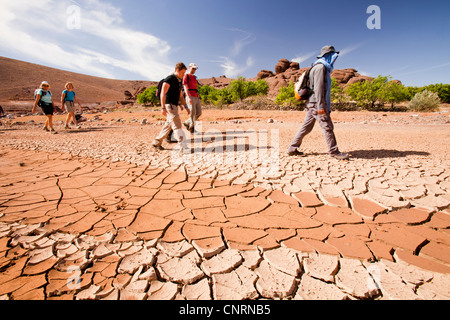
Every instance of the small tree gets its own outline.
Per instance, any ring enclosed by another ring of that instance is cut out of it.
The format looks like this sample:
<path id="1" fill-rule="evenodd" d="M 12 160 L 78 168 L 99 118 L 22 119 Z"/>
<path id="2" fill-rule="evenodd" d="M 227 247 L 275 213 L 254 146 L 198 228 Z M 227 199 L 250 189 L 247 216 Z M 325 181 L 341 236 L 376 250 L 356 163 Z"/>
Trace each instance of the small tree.
<path id="1" fill-rule="evenodd" d="M 424 92 L 417 93 L 414 97 L 410 102 L 408 106 L 410 110 L 415 111 L 435 111 L 439 109 L 440 101 L 439 94 L 434 92 L 434 93 L 427 90 L 422 91 Z"/>
<path id="2" fill-rule="evenodd" d="M 355 83 L 346 88 L 346 92 L 349 97 L 356 102 L 359 107 L 368 108 L 374 108 L 377 98 L 375 91 L 371 84 L 374 80 L 370 81 L 366 81 Z"/>
<path id="3" fill-rule="evenodd" d="M 264 80 L 259 80 L 255 82 L 251 81 L 246 81 L 244 77 L 240 77 L 236 80 L 233 80 L 230 85 L 225 88 L 221 89 L 217 89 L 211 86 L 203 86 L 199 89 L 199 93 L 201 100 L 205 103 L 211 103 L 217 106 L 219 105 L 230 104 L 236 102 L 241 101 L 246 98 L 252 96 L 263 95 L 267 95 L 269 88 L 268 83 Z"/>
<path id="4" fill-rule="evenodd" d="M 267 95 L 269 90 L 269 86 L 266 80 L 262 79 L 260 79 L 255 82 L 248 82 L 248 86 L 247 93 L 248 96 L 261 95 Z"/>
<path id="5" fill-rule="evenodd" d="M 408 93 L 408 100 L 412 100 L 412 99 L 416 94 L 424 91 L 425 90 L 438 93 L 439 97 L 440 98 L 442 103 L 450 103 L 450 84 L 445 84 L 439 83 L 441 84 L 432 84 L 427 86 L 421 87 L 406 87 L 406 89 Z"/>
<path id="6" fill-rule="evenodd" d="M 348 98 L 344 91 L 343 87 L 341 87 L 335 78 L 332 78 L 331 95 L 331 101 L 338 110 L 342 110 L 345 108 L 345 104 L 348 102 Z"/>
<path id="7" fill-rule="evenodd" d="M 242 101 L 246 96 L 246 85 L 245 78 L 244 78 L 240 76 L 237 80 L 233 80 L 229 86 L 231 97 L 233 102 Z"/>
<path id="8" fill-rule="evenodd" d="M 213 103 L 212 95 L 216 89 L 213 87 L 208 85 L 204 85 L 204 86 L 199 87 L 198 92 L 199 90 L 199 95 L 202 102 L 206 104 L 211 103 Z"/>
<path id="9" fill-rule="evenodd" d="M 391 107 L 394 108 L 394 103 L 396 103 L 408 100 L 408 94 L 405 87 L 401 84 L 397 82 L 393 81 L 389 81 L 382 87 L 382 91 L 380 93 L 380 100 L 384 102 L 391 103 Z"/>
<path id="10" fill-rule="evenodd" d="M 295 99 L 295 84 L 291 81 L 288 86 L 289 87 L 281 87 L 277 96 L 275 100 L 275 103 L 279 105 L 286 106 L 301 106 L 302 102 Z"/>
<path id="11" fill-rule="evenodd" d="M 157 87 L 155 86 L 154 86 L 147 88 L 145 91 L 137 96 L 137 100 L 139 104 L 147 104 L 156 105 L 159 103 L 159 99 L 156 96 Z"/>
<path id="12" fill-rule="evenodd" d="M 445 84 L 439 83 L 441 84 L 435 84 L 429 85 L 424 88 L 425 89 L 429 91 L 437 93 L 439 96 L 439 97 L 443 103 L 450 103 L 450 84 Z"/>
<path id="13" fill-rule="evenodd" d="M 377 104 L 382 105 L 389 102 L 393 106 L 395 102 L 405 101 L 408 97 L 408 93 L 402 84 L 389 80 L 393 77 L 379 75 L 378 77 L 369 81 L 364 81 L 359 83 L 355 83 L 349 86 L 346 90 L 346 92 L 351 99 L 357 102 L 358 106 L 362 107 L 368 110 L 375 110 Z"/>

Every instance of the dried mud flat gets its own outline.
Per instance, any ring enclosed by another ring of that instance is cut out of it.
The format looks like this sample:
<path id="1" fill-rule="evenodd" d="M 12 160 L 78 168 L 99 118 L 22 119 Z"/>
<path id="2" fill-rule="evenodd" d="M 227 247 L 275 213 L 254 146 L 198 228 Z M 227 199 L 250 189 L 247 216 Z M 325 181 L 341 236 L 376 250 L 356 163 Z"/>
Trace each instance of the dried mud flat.
<path id="1" fill-rule="evenodd" d="M 0 299 L 201 299 L 450 299 L 450 197 L 449 114 L 333 113 L 340 149 L 353 155 L 350 161 L 338 161 L 327 156 L 322 134 L 317 127 L 306 139 L 302 150 L 308 154 L 304 157 L 287 157 L 284 152 L 304 117 L 303 112 L 285 112 L 205 110 L 199 132 L 189 138 L 193 150 L 186 155 L 175 151 L 176 145 L 164 143 L 168 150 L 155 151 L 150 144 L 162 126 L 157 112 L 114 112 L 106 114 L 89 114 L 81 130 L 62 130 L 61 115 L 56 120 L 57 136 L 42 131 L 43 116 L 22 117 L 0 127 L 0 272 Z"/>

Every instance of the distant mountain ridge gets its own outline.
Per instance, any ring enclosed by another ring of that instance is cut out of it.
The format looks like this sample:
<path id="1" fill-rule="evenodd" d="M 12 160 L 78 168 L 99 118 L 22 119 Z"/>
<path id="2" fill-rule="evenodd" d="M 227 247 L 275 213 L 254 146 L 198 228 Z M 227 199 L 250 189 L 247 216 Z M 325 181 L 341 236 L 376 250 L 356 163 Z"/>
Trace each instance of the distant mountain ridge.
<path id="1" fill-rule="evenodd" d="M 85 103 L 99 103 L 107 101 L 119 101 L 124 99 L 124 90 L 132 91 L 144 86 L 147 87 L 155 84 L 155 82 L 147 81 L 139 81 L 117 80 L 103 78 L 85 75 L 44 66 L 8 58 L 0 57 L 0 101 L 26 101 L 33 100 L 34 92 L 39 86 L 42 81 L 48 81 L 51 86 L 51 91 L 56 98 L 55 102 L 59 102 L 61 92 L 63 91 L 66 83 L 70 81 L 74 84 L 75 90 L 81 101 Z"/>
<path id="2" fill-rule="evenodd" d="M 109 79 L 76 73 L 4 57 L 0 57 L 0 102 L 13 101 L 29 101 L 33 100 L 35 90 L 43 80 L 50 82 L 52 92 L 55 98 L 54 102 L 58 103 L 66 82 L 72 82 L 79 99 L 84 103 L 99 103 L 113 101 L 133 100 L 138 93 L 151 86 L 156 86 L 158 82 L 138 80 L 134 81 Z M 307 68 L 300 68 L 299 64 L 282 58 L 275 67 L 275 72 L 263 70 L 255 77 L 247 80 L 265 79 L 269 84 L 269 98 L 274 99 L 282 86 L 287 86 L 291 81 L 295 82 L 298 78 Z M 346 69 L 342 70 L 335 70 L 332 75 L 343 85 L 366 80 L 371 78 L 362 76 L 354 69 Z M 233 79 L 221 76 L 201 79 L 199 80 L 204 84 L 219 88 L 223 88 L 230 84 Z"/>

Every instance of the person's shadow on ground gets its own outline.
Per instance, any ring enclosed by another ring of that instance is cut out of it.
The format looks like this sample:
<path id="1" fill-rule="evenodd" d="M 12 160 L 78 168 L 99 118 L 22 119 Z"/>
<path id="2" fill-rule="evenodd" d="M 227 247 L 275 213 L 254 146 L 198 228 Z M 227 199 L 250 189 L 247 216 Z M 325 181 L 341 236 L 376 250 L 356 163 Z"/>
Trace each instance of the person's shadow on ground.
<path id="1" fill-rule="evenodd" d="M 392 150 L 381 149 L 377 150 L 357 150 L 349 152 L 352 158 L 363 159 L 367 159 L 388 158 L 403 158 L 409 156 L 430 156 L 430 153 L 421 151 L 404 151 Z"/>

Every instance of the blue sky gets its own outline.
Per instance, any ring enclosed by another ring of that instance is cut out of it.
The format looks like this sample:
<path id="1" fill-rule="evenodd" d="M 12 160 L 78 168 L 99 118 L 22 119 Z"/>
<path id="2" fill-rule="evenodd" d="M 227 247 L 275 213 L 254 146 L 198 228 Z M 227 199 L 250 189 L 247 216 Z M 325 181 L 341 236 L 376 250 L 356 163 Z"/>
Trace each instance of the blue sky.
<path id="1" fill-rule="evenodd" d="M 193 61 L 199 65 L 197 75 L 201 78 L 224 75 L 234 78 L 238 76 L 253 77 L 262 69 L 272 70 L 280 58 L 299 61 L 302 68 L 313 63 L 322 46 L 332 43 L 341 53 L 335 68 L 355 68 L 362 74 L 372 76 L 389 75 L 407 85 L 421 86 L 433 83 L 450 83 L 450 0 L 411 1 L 357 0 L 350 1 L 324 0 L 318 2 L 298 0 L 294 1 L 236 0 L 219 1 L 215 0 L 151 0 L 147 1 L 89 0 L 0 0 L 0 56 L 26 61 L 85 74 L 118 79 L 135 80 L 158 80 L 172 72 L 175 64 L 182 60 L 186 65 Z M 366 11 L 371 4 L 380 7 L 380 29 L 369 29 L 366 22 L 373 14 Z"/>

